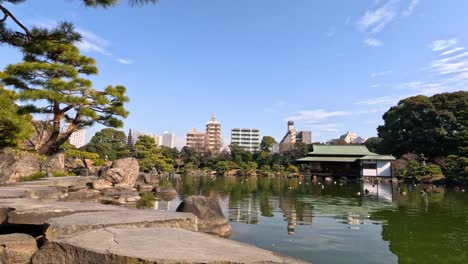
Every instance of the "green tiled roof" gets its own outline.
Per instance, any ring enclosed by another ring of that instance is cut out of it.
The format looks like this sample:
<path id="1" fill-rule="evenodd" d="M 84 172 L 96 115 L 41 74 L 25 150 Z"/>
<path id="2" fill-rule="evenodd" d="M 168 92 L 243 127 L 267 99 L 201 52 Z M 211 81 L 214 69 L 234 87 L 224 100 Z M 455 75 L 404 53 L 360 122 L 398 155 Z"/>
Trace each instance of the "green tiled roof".
<path id="1" fill-rule="evenodd" d="M 376 155 L 373 155 L 369 156 L 365 156 L 361 158 L 358 159 L 363 160 L 396 160 L 394 159 L 396 158 L 391 155 L 380 155 L 374 156 Z"/>
<path id="2" fill-rule="evenodd" d="M 354 162 L 359 158 L 355 157 L 326 157 L 320 156 L 322 157 L 307 157 L 299 159 L 296 161 L 303 162 Z"/>
<path id="3" fill-rule="evenodd" d="M 378 154 L 370 152 L 365 145 L 313 145 L 313 152 L 310 152 L 309 155 L 330 155 L 345 156 L 349 155 L 353 156 L 369 156 L 378 155 Z"/>

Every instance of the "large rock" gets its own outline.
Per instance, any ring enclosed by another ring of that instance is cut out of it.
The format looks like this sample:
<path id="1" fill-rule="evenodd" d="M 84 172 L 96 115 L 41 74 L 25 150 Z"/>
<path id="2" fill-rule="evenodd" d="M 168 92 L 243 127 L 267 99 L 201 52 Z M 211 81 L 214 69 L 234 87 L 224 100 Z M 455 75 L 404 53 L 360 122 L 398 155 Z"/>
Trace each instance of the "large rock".
<path id="1" fill-rule="evenodd" d="M 139 166 L 138 161 L 134 158 L 123 158 L 125 159 L 120 159 L 113 162 L 112 167 L 108 169 L 102 173 L 101 177 L 113 185 L 117 185 L 133 187 L 135 184 L 139 174 Z"/>
<path id="2" fill-rule="evenodd" d="M 61 172 L 65 170 L 65 153 L 61 152 L 48 157 L 46 159 L 42 164 L 41 169 L 42 171 L 51 172 Z"/>
<path id="3" fill-rule="evenodd" d="M 192 213 L 197 216 L 199 220 L 198 225 L 199 231 L 211 234 L 215 234 L 224 237 L 230 236 L 232 228 L 225 217 L 218 203 L 215 199 L 207 197 L 201 196 L 190 196 L 184 200 L 178 207 L 176 211 L 179 212 L 187 212 Z"/>
<path id="4" fill-rule="evenodd" d="M 37 172 L 41 171 L 41 161 L 37 155 L 25 152 L 18 154 L 14 153 L 10 148 L 0 149 L 0 185 L 9 182 L 14 182 L 18 181 L 21 177 L 28 176 Z"/>
<path id="5" fill-rule="evenodd" d="M 69 263 L 92 264 L 96 263 L 105 264 L 143 263 L 147 264 L 154 263 L 261 263 L 307 263 L 298 260 L 281 256 L 272 252 L 241 243 L 204 234 L 177 228 L 104 228 L 87 232 L 80 232 L 71 237 L 55 240 L 48 243 L 33 256 L 32 264 L 58 264 Z"/>
<path id="6" fill-rule="evenodd" d="M 61 238 L 69 237 L 78 232 L 110 227 L 123 228 L 138 228 L 157 227 L 180 228 L 186 229 L 192 231 L 197 231 L 197 218 L 193 214 L 185 213 L 165 212 L 153 210 L 135 210 L 126 211 L 125 215 L 119 211 L 115 211 L 88 213 L 81 213 L 57 218 L 53 218 L 47 221 L 45 235 L 47 240 L 52 241 Z"/>
<path id="7" fill-rule="evenodd" d="M 29 264 L 33 255 L 35 254 L 38 249 L 36 241 L 34 238 L 26 234 L 9 234 L 7 235 L 0 235 L 0 263 L 9 264 Z"/>

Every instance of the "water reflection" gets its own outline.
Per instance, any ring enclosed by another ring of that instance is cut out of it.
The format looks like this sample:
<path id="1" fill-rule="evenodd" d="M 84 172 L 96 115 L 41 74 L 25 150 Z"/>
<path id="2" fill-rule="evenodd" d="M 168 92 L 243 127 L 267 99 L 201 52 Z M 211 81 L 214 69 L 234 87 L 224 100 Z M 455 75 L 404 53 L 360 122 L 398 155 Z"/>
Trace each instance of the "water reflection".
<path id="1" fill-rule="evenodd" d="M 183 198 L 192 195 L 202 195 L 216 198 L 233 226 L 233 239 L 253 244 L 263 248 L 318 263 L 468 263 L 468 230 L 468 194 L 445 189 L 411 185 L 402 185 L 325 181 L 318 179 L 276 179 L 272 178 L 198 177 L 185 176 L 179 179 L 169 179 L 178 192 L 178 196 L 170 202 L 160 201 L 156 202 L 155 207 L 160 210 L 174 210 Z"/>

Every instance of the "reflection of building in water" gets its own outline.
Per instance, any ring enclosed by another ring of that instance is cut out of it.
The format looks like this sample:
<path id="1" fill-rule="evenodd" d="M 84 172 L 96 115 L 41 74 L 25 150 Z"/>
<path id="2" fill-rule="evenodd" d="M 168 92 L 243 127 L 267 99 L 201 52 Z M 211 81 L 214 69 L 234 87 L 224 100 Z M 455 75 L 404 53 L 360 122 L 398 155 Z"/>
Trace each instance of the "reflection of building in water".
<path id="1" fill-rule="evenodd" d="M 156 200 L 154 204 L 154 209 L 159 210 L 168 211 L 170 207 L 171 203 L 171 201 L 166 201 L 162 200 L 160 201 Z"/>
<path id="2" fill-rule="evenodd" d="M 377 198 L 389 201 L 392 201 L 393 195 L 393 193 L 392 184 L 386 184 L 388 183 L 382 184 L 383 183 L 378 184 L 368 183 L 364 183 L 363 186 L 364 194 L 377 197 Z M 367 190 L 368 192 L 365 191 Z"/>
<path id="3" fill-rule="evenodd" d="M 295 232 L 295 227 L 298 223 L 299 225 L 306 224 L 312 224 L 312 209 L 310 205 L 302 203 L 296 200 L 292 201 L 288 198 L 284 197 L 280 199 L 279 205 L 288 224 L 287 226 L 288 234 L 293 236 Z"/>
<path id="4" fill-rule="evenodd" d="M 251 224 L 257 224 L 259 221 L 260 205 L 259 200 L 250 195 L 250 196 L 242 199 L 238 201 L 233 201 L 230 198 L 229 205 L 229 209 L 228 213 L 229 217 L 229 221 L 236 222 Z"/>

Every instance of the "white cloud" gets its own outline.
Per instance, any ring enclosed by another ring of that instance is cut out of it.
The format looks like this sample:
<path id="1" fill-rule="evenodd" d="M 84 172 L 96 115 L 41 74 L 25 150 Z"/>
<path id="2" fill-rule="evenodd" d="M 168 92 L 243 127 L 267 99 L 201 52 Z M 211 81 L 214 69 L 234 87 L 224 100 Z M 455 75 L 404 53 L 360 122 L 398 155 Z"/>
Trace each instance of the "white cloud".
<path id="1" fill-rule="evenodd" d="M 389 23 L 393 21 L 397 14 L 395 6 L 395 1 L 389 1 L 384 5 L 376 9 L 372 10 L 367 10 L 363 16 L 359 19 L 357 26 L 359 30 L 364 32 L 371 33 L 377 33 L 383 30 Z"/>
<path id="2" fill-rule="evenodd" d="M 306 123 L 315 123 L 323 121 L 331 117 L 333 117 L 344 116 L 352 114 L 350 112 L 340 111 L 327 111 L 322 109 L 319 109 L 315 110 L 301 110 L 296 112 L 295 114 L 284 119 L 286 121 L 290 120 L 295 121 L 302 121 Z"/>
<path id="3" fill-rule="evenodd" d="M 378 47 L 382 45 L 382 42 L 380 40 L 373 38 L 368 38 L 364 40 L 364 42 L 367 46 L 374 47 Z"/>
<path id="4" fill-rule="evenodd" d="M 410 16 L 413 12 L 416 7 L 419 3 L 419 0 L 411 0 L 410 4 L 407 9 L 403 11 L 403 15 L 408 16 Z"/>
<path id="5" fill-rule="evenodd" d="M 454 48 L 450 50 L 448 50 L 440 54 L 440 56 L 444 56 L 460 51 L 466 49 L 463 47 L 458 47 Z"/>
<path id="6" fill-rule="evenodd" d="M 76 43 L 77 47 L 82 51 L 87 52 L 96 52 L 107 56 L 111 56 L 112 54 L 107 50 L 110 45 L 111 45 L 110 41 L 107 40 L 101 37 L 90 31 L 79 28 L 77 28 L 78 33 L 80 33 L 82 37 L 82 39 L 80 42 Z"/>
<path id="7" fill-rule="evenodd" d="M 440 51 L 445 50 L 454 46 L 458 44 L 458 39 L 454 38 L 446 40 L 437 40 L 433 41 L 431 47 L 433 51 Z"/>
<path id="8" fill-rule="evenodd" d="M 339 131 L 339 127 L 341 127 L 342 126 L 334 123 L 329 123 L 331 124 L 320 124 L 316 126 L 314 126 L 314 130 L 322 132 L 334 132 Z"/>
<path id="9" fill-rule="evenodd" d="M 326 33 L 327 37 L 333 37 L 336 33 L 336 31 L 334 27 L 331 27 L 327 33 L 327 35 Z"/>
<path id="10" fill-rule="evenodd" d="M 385 96 L 381 97 L 373 98 L 358 102 L 355 104 L 362 105 L 368 105 L 385 104 L 391 104 L 395 103 L 396 99 L 392 97 L 388 96 Z"/>
<path id="11" fill-rule="evenodd" d="M 133 63 L 133 61 L 131 60 L 129 60 L 121 58 L 117 58 L 116 61 L 122 64 L 124 64 L 128 65 Z"/>
<path id="12" fill-rule="evenodd" d="M 390 70 L 388 70 L 386 71 L 376 72 L 371 74 L 372 79 L 373 78 L 387 75 L 392 73 L 394 71 Z"/>
<path id="13" fill-rule="evenodd" d="M 419 94 L 429 96 L 446 91 L 447 89 L 448 88 L 441 83 L 426 83 L 419 81 L 410 81 L 412 82 L 403 83 L 401 86 L 402 88 L 412 90 L 410 91 L 413 95 L 415 94 Z"/>

